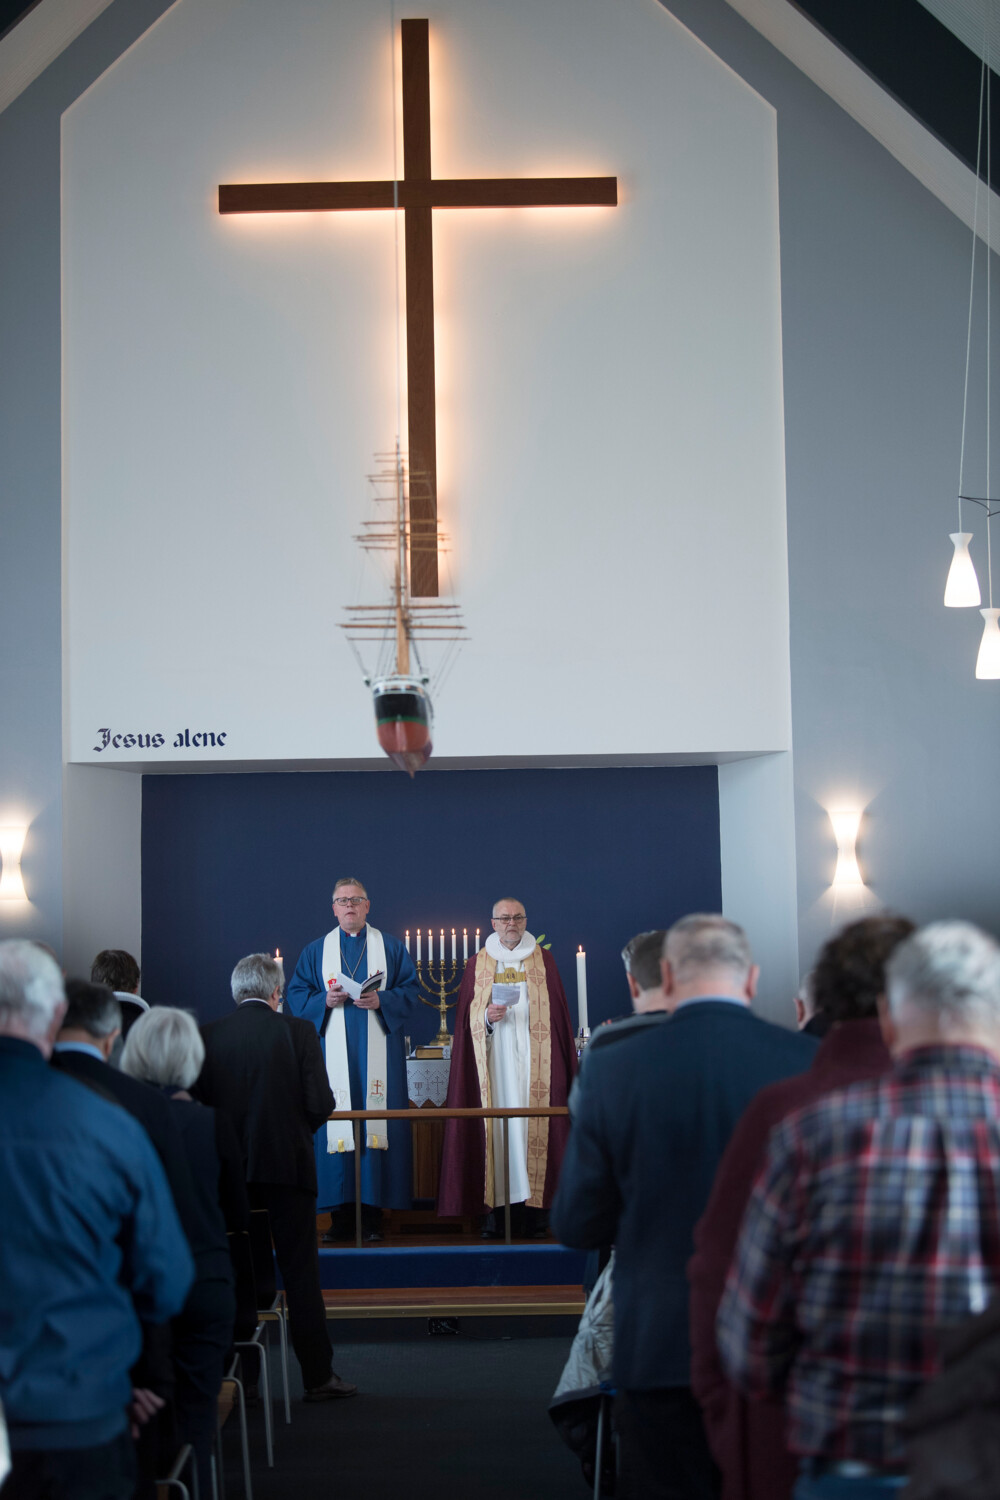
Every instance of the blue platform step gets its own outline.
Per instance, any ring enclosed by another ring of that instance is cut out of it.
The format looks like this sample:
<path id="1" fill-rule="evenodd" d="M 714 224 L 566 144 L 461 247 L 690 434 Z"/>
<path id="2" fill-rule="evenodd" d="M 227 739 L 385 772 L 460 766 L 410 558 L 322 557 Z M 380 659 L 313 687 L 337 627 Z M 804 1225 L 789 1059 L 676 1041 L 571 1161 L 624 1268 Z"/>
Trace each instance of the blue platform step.
<path id="1" fill-rule="evenodd" d="M 497 1288 L 579 1286 L 583 1276 L 585 1254 L 552 1243 L 537 1244 L 454 1246 L 343 1248 L 321 1249 L 319 1253 L 322 1288 L 344 1291 L 383 1288 L 412 1289 L 472 1287 Z"/>

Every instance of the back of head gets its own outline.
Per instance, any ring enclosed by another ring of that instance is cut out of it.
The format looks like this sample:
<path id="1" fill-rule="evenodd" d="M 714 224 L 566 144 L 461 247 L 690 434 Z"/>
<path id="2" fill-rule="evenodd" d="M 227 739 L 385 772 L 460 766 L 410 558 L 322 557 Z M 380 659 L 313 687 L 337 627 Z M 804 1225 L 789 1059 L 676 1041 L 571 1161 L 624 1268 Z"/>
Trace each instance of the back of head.
<path id="1" fill-rule="evenodd" d="M 0 943 L 0 1034 L 21 1032 L 40 1041 L 45 1037 L 65 1000 L 63 977 L 58 965 L 52 956 L 34 943 L 24 940 L 12 940 Z"/>
<path id="2" fill-rule="evenodd" d="M 893 1018 L 898 1021 L 911 1012 L 936 1020 L 943 1037 L 975 1031 L 996 1033 L 1000 1028 L 1000 944 L 973 924 L 962 921 L 944 921 L 932 923 L 913 934 L 895 950 L 887 966 L 887 995 Z"/>
<path id="3" fill-rule="evenodd" d="M 129 993 L 137 991 L 140 979 L 140 969 L 134 957 L 125 950 L 102 950 L 93 960 L 90 977 L 92 983 L 103 985 L 115 991 Z"/>
<path id="4" fill-rule="evenodd" d="M 660 988 L 662 982 L 661 963 L 666 932 L 662 930 L 653 930 L 637 934 L 626 945 L 621 954 L 626 972 L 631 975 L 640 990 L 647 991 Z"/>
<path id="5" fill-rule="evenodd" d="M 667 931 L 664 946 L 664 955 L 669 962 L 675 983 L 680 986 L 697 986 L 702 977 L 725 971 L 738 980 L 744 980 L 754 963 L 749 942 L 743 929 L 720 914 L 710 913 L 695 913 L 682 918 Z"/>
<path id="6" fill-rule="evenodd" d="M 269 953 L 258 953 L 246 956 L 237 963 L 232 973 L 231 984 L 233 998 L 237 1005 L 248 999 L 269 1000 L 275 990 L 283 988 L 283 971 Z"/>
<path id="7" fill-rule="evenodd" d="M 65 991 L 68 1004 L 63 1023 L 63 1030 L 79 1030 L 97 1039 L 104 1038 L 121 1029 L 121 1007 L 109 987 L 78 979 L 66 980 Z"/>
<path id="8" fill-rule="evenodd" d="M 150 1084 L 188 1089 L 196 1080 L 204 1063 L 205 1049 L 197 1024 L 190 1013 L 171 1007 L 156 1007 L 140 1017 L 131 1028 L 121 1056 L 120 1066 L 123 1072 Z"/>
<path id="9" fill-rule="evenodd" d="M 882 914 L 854 922 L 829 939 L 821 951 L 811 977 L 811 996 L 815 1012 L 827 1017 L 831 1023 L 876 1017 L 877 1001 L 886 989 L 886 966 L 892 954 L 915 930 L 915 925 L 907 918 L 893 914 Z"/>

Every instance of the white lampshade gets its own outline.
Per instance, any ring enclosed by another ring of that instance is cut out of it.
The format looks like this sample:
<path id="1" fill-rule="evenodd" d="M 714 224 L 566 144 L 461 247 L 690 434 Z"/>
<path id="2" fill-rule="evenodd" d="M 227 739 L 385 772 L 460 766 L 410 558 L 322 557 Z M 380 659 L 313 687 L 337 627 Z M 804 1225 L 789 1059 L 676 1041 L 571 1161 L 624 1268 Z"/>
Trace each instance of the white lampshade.
<path id="1" fill-rule="evenodd" d="M 0 827 L 0 859 L 2 866 L 0 873 L 0 900 L 9 901 L 27 901 L 27 897 L 20 869 L 20 860 L 27 831 L 25 827 L 8 827 Z"/>
<path id="2" fill-rule="evenodd" d="M 986 608 L 979 610 L 985 621 L 976 667 L 976 679 L 993 679 L 1000 678 L 1000 628 L 998 624 L 1000 609 Z"/>
<path id="3" fill-rule="evenodd" d="M 945 588 L 944 603 L 946 607 L 978 607 L 981 603 L 981 594 L 975 569 L 967 547 L 973 534 L 960 532 L 949 535 L 955 547 Z"/>
<path id="4" fill-rule="evenodd" d="M 833 884 L 836 888 L 864 886 L 864 882 L 857 862 L 856 851 L 856 842 L 862 815 L 861 811 L 844 811 L 829 813 L 837 843 L 838 855 Z"/>

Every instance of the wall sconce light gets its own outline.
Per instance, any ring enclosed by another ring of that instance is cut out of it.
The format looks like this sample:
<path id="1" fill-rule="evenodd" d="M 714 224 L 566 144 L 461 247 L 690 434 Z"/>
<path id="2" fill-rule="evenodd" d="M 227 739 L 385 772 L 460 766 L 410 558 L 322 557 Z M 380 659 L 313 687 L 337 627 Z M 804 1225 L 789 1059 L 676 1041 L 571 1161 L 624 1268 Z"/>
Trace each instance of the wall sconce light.
<path id="1" fill-rule="evenodd" d="M 0 901 L 27 901 L 28 897 L 23 882 L 20 865 L 21 856 L 27 832 L 27 827 L 0 827 L 0 897 Z"/>
<path id="2" fill-rule="evenodd" d="M 843 811 L 829 813 L 837 843 L 838 855 L 836 868 L 832 884 L 835 889 L 863 887 L 864 883 L 857 861 L 856 842 L 862 816 L 862 811 Z"/>

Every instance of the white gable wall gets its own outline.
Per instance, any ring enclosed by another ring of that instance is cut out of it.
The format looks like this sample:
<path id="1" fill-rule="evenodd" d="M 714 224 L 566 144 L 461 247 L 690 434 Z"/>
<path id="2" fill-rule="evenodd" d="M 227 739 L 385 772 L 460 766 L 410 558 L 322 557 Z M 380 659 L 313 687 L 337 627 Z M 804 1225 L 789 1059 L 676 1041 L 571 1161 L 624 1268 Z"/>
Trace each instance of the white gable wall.
<path id="1" fill-rule="evenodd" d="M 773 111 L 652 0 L 609 7 L 600 0 L 440 0 L 431 19 L 433 165 L 440 176 L 619 175 L 619 208 L 435 213 L 441 507 L 454 546 L 447 562 L 471 638 L 437 703 L 436 751 L 445 758 L 655 757 L 781 751 L 790 744 L 775 124 Z M 352 536 L 367 513 L 364 475 L 395 434 L 394 227 L 389 213 L 219 218 L 214 197 L 219 181 L 392 177 L 391 36 L 386 8 L 363 0 L 318 9 L 306 0 L 182 0 L 65 114 L 62 130 L 68 759 L 94 763 L 199 761 L 199 749 L 173 746 L 178 730 L 225 732 L 211 762 L 376 758 L 368 695 L 336 621 L 358 595 L 359 557 Z M 103 743 L 99 729 L 164 736 L 159 750 Z M 91 589 L 96 570 L 134 575 L 130 592 Z M 517 711 L 498 714 L 494 694 L 514 691 Z"/>

